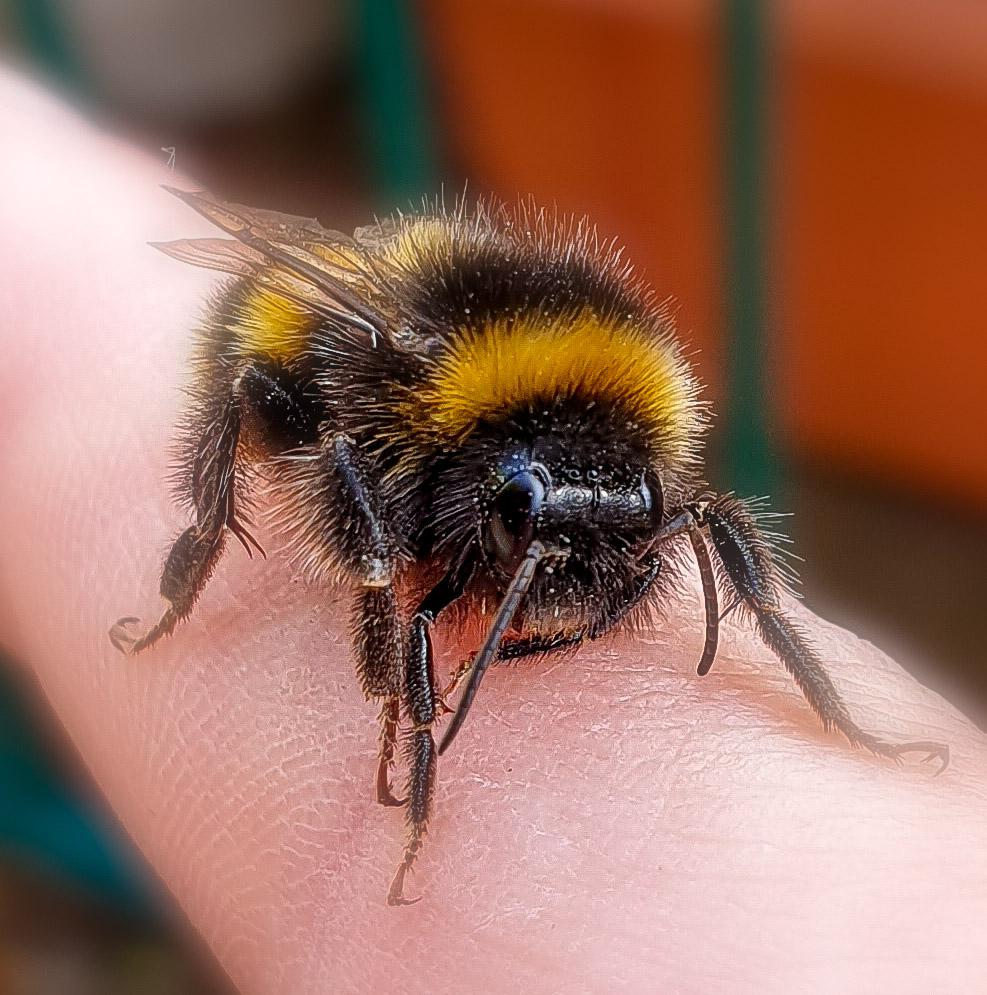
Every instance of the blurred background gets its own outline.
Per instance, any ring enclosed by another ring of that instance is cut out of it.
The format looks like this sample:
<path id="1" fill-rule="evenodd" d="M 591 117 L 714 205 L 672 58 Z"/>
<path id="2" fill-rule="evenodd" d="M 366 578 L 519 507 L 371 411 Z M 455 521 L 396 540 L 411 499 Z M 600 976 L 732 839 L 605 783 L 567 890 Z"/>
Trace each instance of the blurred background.
<path id="1" fill-rule="evenodd" d="M 439 190 L 521 194 L 593 217 L 605 233 L 620 235 L 643 274 L 678 302 L 678 318 L 717 409 L 710 473 L 714 485 L 771 496 L 775 509 L 789 511 L 809 605 L 906 660 L 920 661 L 924 678 L 983 725 L 987 709 L 987 667 L 980 637 L 987 583 L 987 237 L 987 7 L 979 0 L 940 3 L 860 0 L 419 0 L 252 0 L 7 0 L 0 4 L 0 49 L 5 59 L 48 81 L 112 129 L 228 199 L 319 217 L 328 227 L 346 229 Z M 0 696 L 0 993 L 225 993 L 228 988 L 97 800 L 21 678 L 6 667 Z"/>

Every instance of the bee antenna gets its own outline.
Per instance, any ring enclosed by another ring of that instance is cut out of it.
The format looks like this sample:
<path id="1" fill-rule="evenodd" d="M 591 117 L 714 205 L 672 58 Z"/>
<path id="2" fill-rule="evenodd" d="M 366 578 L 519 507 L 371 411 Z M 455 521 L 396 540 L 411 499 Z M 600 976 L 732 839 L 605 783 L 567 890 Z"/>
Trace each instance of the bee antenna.
<path id="1" fill-rule="evenodd" d="M 534 579 L 539 563 L 552 553 L 539 541 L 535 540 L 529 547 L 514 575 L 497 611 L 484 643 L 474 660 L 470 669 L 468 681 L 456 711 L 445 733 L 438 750 L 440 756 L 448 749 L 464 722 L 486 671 L 497 655 L 503 638 Z"/>
<path id="2" fill-rule="evenodd" d="M 705 611 L 705 634 L 704 645 L 697 672 L 700 676 L 705 676 L 711 668 L 717 654 L 719 638 L 719 622 L 737 607 L 737 602 L 731 605 L 721 614 L 719 609 L 716 578 L 709 551 L 701 530 L 701 525 L 705 523 L 705 508 L 698 503 L 687 507 L 664 526 L 646 548 L 649 553 L 655 544 L 685 532 L 689 538 L 699 571 L 702 587 Z"/>
<path id="3" fill-rule="evenodd" d="M 703 652 L 696 672 L 701 676 L 705 676 L 711 668 L 717 654 L 719 635 L 719 621 L 737 606 L 736 601 L 721 615 L 719 611 L 717 590 L 715 576 L 708 549 L 701 532 L 694 527 L 688 533 L 699 570 L 702 583 L 706 620 Z"/>

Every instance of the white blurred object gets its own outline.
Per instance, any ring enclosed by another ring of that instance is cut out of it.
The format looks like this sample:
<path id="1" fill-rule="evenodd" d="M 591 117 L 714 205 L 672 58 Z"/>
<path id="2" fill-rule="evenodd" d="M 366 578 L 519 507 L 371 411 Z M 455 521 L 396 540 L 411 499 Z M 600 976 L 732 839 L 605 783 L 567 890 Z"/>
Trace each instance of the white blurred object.
<path id="1" fill-rule="evenodd" d="M 335 0 L 57 0 L 57 14 L 89 89 L 108 104 L 140 113 L 198 121 L 234 118 L 269 109 L 309 79 L 324 73 L 340 57 L 345 42 L 345 3 Z"/>

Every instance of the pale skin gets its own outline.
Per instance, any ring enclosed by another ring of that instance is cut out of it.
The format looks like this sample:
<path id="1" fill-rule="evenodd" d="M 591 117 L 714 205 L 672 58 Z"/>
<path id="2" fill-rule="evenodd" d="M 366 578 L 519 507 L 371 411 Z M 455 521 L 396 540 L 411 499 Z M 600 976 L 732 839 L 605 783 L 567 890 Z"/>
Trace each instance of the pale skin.
<path id="1" fill-rule="evenodd" d="M 436 816 L 408 895 L 425 895 L 414 908 L 387 908 L 383 899 L 403 842 L 402 814 L 373 800 L 377 707 L 363 700 L 350 662 L 343 591 L 310 589 L 295 576 L 264 530 L 270 558 L 252 561 L 233 543 L 191 622 L 151 652 L 129 660 L 109 645 L 107 627 L 133 608 L 152 619 L 161 556 L 186 519 L 170 502 L 164 476 L 191 325 L 213 278 L 154 253 L 144 242 L 210 233 L 191 212 L 157 188 L 176 177 L 93 128 L 21 80 L 0 78 L 0 280 L 5 344 L 0 384 L 0 639 L 29 668 L 122 822 L 244 995 L 337 992 L 916 992 L 980 989 L 987 975 L 987 745 L 971 723 L 873 647 L 795 607 L 861 725 L 894 740 L 938 739 L 951 745 L 952 764 L 940 778 L 913 757 L 897 768 L 824 732 L 781 665 L 734 617 L 725 623 L 720 654 L 709 677 L 695 675 L 703 635 L 698 592 L 673 605 L 659 630 L 588 647 L 571 660 L 491 670 L 463 733 L 440 764 Z M 473 646 L 438 627 L 438 671 L 444 675 Z"/>

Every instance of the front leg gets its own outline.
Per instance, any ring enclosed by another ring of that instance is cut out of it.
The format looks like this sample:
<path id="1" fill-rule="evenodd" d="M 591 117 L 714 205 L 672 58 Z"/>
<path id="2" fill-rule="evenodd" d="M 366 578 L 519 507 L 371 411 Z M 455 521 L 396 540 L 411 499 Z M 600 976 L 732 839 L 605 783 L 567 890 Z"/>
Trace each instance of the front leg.
<path id="1" fill-rule="evenodd" d="M 595 640 L 604 636 L 618 626 L 648 595 L 660 574 L 663 563 L 657 554 L 649 554 L 641 561 L 642 571 L 631 580 L 612 603 L 605 603 L 586 627 L 571 631 L 505 640 L 498 653 L 498 661 L 516 661 L 527 657 L 575 650 L 587 640 Z M 440 697 L 439 705 L 443 713 L 453 711 L 444 701 L 454 693 L 471 668 L 473 660 L 472 653 L 455 670 Z"/>
<path id="2" fill-rule="evenodd" d="M 463 594 L 475 568 L 476 561 L 475 552 L 471 550 L 425 597 L 412 617 L 406 657 L 405 688 L 406 706 L 413 726 L 408 746 L 409 768 L 407 822 L 408 831 L 404 854 L 392 880 L 387 897 L 388 905 L 408 905 L 420 900 L 403 898 L 404 879 L 421 850 L 429 819 L 436 775 L 437 750 L 431 730 L 437 715 L 430 629 L 441 612 Z"/>
<path id="3" fill-rule="evenodd" d="M 701 524 L 706 527 L 726 577 L 743 607 L 749 611 L 764 642 L 781 660 L 826 729 L 837 728 L 853 746 L 861 745 L 877 755 L 897 760 L 906 753 L 919 752 L 927 754 L 925 760 L 940 759 L 940 773 L 949 763 L 949 747 L 931 740 L 894 744 L 860 728 L 852 718 L 845 702 L 826 671 L 820 658 L 797 625 L 779 606 L 779 591 L 783 586 L 770 551 L 770 546 L 745 504 L 733 496 L 724 496 L 698 506 L 701 511 Z"/>

